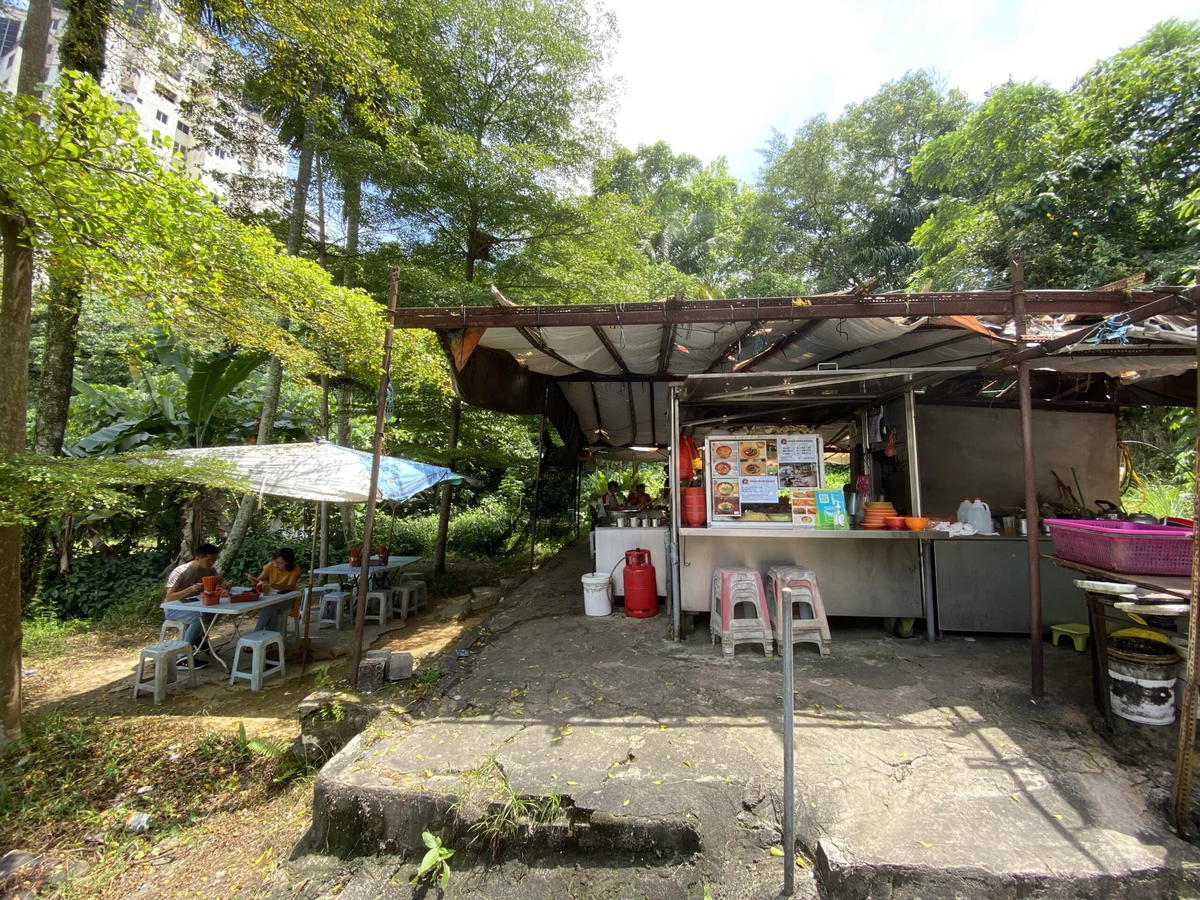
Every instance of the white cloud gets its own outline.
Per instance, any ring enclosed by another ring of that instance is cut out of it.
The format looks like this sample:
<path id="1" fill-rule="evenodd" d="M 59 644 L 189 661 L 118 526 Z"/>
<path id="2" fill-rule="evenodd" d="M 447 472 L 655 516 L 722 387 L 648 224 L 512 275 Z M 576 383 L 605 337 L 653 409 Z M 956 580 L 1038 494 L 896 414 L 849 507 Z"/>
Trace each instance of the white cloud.
<path id="1" fill-rule="evenodd" d="M 1194 0 L 1143 0 L 1135 5 L 1076 0 L 846 0 L 821 3 L 810 0 L 723 0 L 607 0 L 606 5 L 618 15 L 621 33 L 611 69 L 625 84 L 615 130 L 618 141 L 629 146 L 666 139 L 676 152 L 691 152 L 706 160 L 726 155 L 735 174 L 751 180 L 759 167 L 756 149 L 765 144 L 772 126 L 790 135 L 806 118 L 822 113 L 835 117 L 845 105 L 871 95 L 884 82 L 915 68 L 932 68 L 977 100 L 990 87 L 1008 80 L 1042 79 L 1064 89 L 1096 61 L 1135 41 L 1156 22 L 1173 16 L 1187 19 L 1200 13 Z"/>

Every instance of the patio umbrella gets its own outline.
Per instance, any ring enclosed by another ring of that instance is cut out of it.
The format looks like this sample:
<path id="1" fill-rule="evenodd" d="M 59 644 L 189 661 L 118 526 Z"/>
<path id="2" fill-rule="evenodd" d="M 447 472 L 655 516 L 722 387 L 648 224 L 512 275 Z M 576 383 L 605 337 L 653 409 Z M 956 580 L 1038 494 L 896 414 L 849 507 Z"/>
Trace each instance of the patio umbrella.
<path id="1" fill-rule="evenodd" d="M 345 503 L 363 503 L 368 500 L 372 461 L 372 454 L 323 441 L 309 443 L 250 445 L 189 449 L 169 451 L 166 455 L 175 459 L 205 461 L 221 461 L 231 464 L 236 473 L 247 479 L 254 493 L 299 500 Z M 460 483 L 464 478 L 447 468 L 384 455 L 380 460 L 377 500 L 401 502 L 441 482 Z"/>

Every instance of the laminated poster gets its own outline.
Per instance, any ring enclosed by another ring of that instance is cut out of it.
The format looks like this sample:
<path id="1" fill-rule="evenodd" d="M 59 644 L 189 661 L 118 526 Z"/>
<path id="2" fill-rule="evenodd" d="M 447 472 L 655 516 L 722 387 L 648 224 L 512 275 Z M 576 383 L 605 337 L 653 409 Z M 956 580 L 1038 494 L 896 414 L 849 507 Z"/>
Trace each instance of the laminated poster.
<path id="1" fill-rule="evenodd" d="M 779 502 L 779 483 L 777 478 L 762 476 L 757 477 L 743 476 L 740 480 L 740 499 L 742 504 L 773 504 Z"/>
<path id="2" fill-rule="evenodd" d="M 791 507 L 794 524 L 802 528 L 816 528 L 816 511 L 815 490 L 810 488 L 794 488 L 790 490 Z"/>
<path id="3" fill-rule="evenodd" d="M 848 519 L 845 507 L 843 490 L 816 490 L 815 496 L 817 511 L 817 527 L 824 529 L 843 529 L 848 527 Z"/>
<path id="4" fill-rule="evenodd" d="M 816 436 L 800 438 L 792 438 L 780 437 L 777 442 L 777 455 L 779 463 L 817 463 L 819 441 Z"/>

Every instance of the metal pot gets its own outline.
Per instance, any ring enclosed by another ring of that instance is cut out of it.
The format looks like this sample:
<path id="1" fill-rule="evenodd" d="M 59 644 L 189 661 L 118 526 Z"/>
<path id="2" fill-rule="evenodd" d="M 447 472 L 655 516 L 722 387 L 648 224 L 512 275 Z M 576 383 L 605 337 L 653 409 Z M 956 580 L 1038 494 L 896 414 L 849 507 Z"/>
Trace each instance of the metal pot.
<path id="1" fill-rule="evenodd" d="M 1097 518 L 1104 520 L 1121 520 L 1135 523 L 1152 524 L 1161 524 L 1161 520 L 1154 516 L 1140 512 L 1128 512 L 1110 501 L 1096 499 L 1095 503 L 1100 512 Z"/>

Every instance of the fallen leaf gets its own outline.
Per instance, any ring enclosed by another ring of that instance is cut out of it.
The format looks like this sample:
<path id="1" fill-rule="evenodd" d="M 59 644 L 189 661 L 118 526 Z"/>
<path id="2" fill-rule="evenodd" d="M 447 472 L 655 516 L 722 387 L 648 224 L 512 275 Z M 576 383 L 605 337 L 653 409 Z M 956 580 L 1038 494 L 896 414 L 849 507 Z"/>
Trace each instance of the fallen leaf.
<path id="1" fill-rule="evenodd" d="M 662 780 L 657 780 L 657 779 L 652 781 L 653 786 L 654 785 L 660 785 L 662 784 Z"/>
<path id="2" fill-rule="evenodd" d="M 932 847 L 933 845 L 932 843 L 920 840 L 916 841 L 927 849 Z"/>
<path id="3" fill-rule="evenodd" d="M 795 859 L 796 866 L 802 869 L 807 868 L 808 864 L 806 860 L 801 856 L 797 856 Z"/>
<path id="4" fill-rule="evenodd" d="M 770 855 L 780 857 L 784 856 L 784 852 L 782 848 L 777 846 L 772 846 L 770 849 Z"/>
<path id="5" fill-rule="evenodd" d="M 569 785 L 574 786 L 578 786 L 580 782 L 568 780 L 566 783 Z"/>
<path id="6" fill-rule="evenodd" d="M 630 799 L 626 797 L 623 801 L 623 806 L 628 806 L 630 803 Z"/>
<path id="7" fill-rule="evenodd" d="M 685 759 L 681 761 L 684 765 L 691 768 L 692 764 L 689 760 Z"/>

